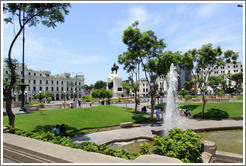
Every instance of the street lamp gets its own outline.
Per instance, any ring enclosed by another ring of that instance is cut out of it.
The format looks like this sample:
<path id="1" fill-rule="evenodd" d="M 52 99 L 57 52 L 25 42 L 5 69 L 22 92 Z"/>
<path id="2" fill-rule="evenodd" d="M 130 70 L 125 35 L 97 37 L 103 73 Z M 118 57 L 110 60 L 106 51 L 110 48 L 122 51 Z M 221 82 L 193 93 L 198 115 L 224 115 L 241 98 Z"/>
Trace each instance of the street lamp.
<path id="1" fill-rule="evenodd" d="M 24 54 L 25 48 L 24 50 L 25 46 L 25 36 L 24 23 L 25 17 L 24 8 L 23 11 L 23 45 L 22 60 L 22 78 L 21 82 L 22 80 L 21 84 L 19 84 L 20 87 L 22 91 L 22 100 L 21 104 L 22 103 L 20 108 L 19 111 L 23 111 L 27 113 L 29 113 L 24 106 L 24 102 L 25 98 L 24 92 L 27 85 L 28 87 L 28 84 L 25 84 L 24 69 Z"/>
<path id="2" fill-rule="evenodd" d="M 74 102 L 75 100 L 75 91 L 73 91 L 74 95 L 73 94 L 74 98 Z"/>

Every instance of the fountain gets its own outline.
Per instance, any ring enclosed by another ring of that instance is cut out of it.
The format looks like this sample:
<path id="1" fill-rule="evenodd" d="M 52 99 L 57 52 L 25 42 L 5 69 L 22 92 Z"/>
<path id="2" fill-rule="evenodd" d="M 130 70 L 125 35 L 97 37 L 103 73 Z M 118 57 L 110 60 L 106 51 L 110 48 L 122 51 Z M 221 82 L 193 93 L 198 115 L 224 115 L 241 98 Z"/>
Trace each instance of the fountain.
<path id="1" fill-rule="evenodd" d="M 166 107 L 165 112 L 162 118 L 163 118 L 163 122 L 162 126 L 152 130 L 152 134 L 156 134 L 162 137 L 162 136 L 166 135 L 169 130 L 176 128 L 180 128 L 180 124 L 182 123 L 183 119 L 184 118 L 181 118 L 178 108 L 178 103 L 177 105 L 178 100 L 177 95 L 178 77 L 178 72 L 177 74 L 176 68 L 173 63 L 172 63 L 170 67 L 170 70 L 167 76 L 168 89 Z"/>
<path id="2" fill-rule="evenodd" d="M 166 135 L 168 131 L 175 128 L 179 128 L 181 123 L 181 118 L 180 114 L 178 110 L 177 99 L 178 101 L 177 94 L 178 78 L 178 74 L 176 70 L 176 68 L 173 63 L 172 63 L 170 67 L 170 70 L 167 76 L 168 80 L 168 89 L 167 98 L 166 109 L 163 118 L 163 125 L 162 125 L 164 129 L 164 135 Z"/>

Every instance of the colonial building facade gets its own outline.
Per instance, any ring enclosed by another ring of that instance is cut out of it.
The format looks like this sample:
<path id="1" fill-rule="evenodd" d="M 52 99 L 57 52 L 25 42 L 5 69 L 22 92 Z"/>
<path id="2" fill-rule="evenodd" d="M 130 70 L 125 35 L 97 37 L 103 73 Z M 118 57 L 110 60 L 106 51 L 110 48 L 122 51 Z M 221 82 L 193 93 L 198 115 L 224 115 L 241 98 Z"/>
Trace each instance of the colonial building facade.
<path id="1" fill-rule="evenodd" d="M 38 93 L 43 92 L 50 92 L 54 94 L 54 96 L 51 100 L 58 100 L 67 99 L 77 98 L 81 98 L 81 97 L 83 93 L 82 87 L 84 84 L 84 75 L 80 74 L 73 77 L 72 78 L 70 73 L 63 73 L 55 75 L 51 75 L 50 71 L 43 70 L 41 71 L 30 69 L 25 65 L 25 73 L 24 71 L 25 84 L 26 84 L 30 85 L 26 87 L 25 92 L 25 96 L 27 101 L 30 101 L 32 97 Z M 16 89 L 13 90 L 12 95 L 14 100 L 16 101 L 20 100 L 21 96 L 21 91 Z M 9 69 L 4 67 L 3 70 L 3 79 L 7 81 L 9 81 L 8 73 L 10 72 Z M 20 79 L 22 79 L 22 64 L 21 64 L 17 67 L 16 71 L 19 76 Z"/>

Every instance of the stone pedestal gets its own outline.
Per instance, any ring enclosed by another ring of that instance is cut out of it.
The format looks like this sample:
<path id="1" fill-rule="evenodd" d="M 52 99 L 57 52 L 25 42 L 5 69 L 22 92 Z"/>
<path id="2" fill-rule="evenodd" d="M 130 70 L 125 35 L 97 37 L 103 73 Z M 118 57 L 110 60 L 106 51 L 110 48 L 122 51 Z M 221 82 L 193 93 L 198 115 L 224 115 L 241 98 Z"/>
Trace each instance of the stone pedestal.
<path id="1" fill-rule="evenodd" d="M 111 98 L 116 99 L 118 98 L 116 97 L 123 95 L 122 79 L 120 75 L 116 74 L 110 74 L 108 75 L 107 84 L 107 90 L 111 91 L 112 94 L 113 92 L 113 97 Z"/>

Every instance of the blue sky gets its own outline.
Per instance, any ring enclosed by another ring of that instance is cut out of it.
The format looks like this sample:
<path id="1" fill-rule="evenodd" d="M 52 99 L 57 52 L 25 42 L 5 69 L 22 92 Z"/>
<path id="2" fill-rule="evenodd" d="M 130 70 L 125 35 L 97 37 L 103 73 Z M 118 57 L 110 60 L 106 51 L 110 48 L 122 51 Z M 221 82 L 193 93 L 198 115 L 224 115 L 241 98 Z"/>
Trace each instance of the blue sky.
<path id="1" fill-rule="evenodd" d="M 111 72 L 111 68 L 114 62 L 117 62 L 118 55 L 123 53 L 127 48 L 122 41 L 123 30 L 132 24 L 135 20 L 139 20 L 139 27 L 142 31 L 153 30 L 159 38 L 164 38 L 167 45 L 164 51 L 170 50 L 175 51 L 179 50 L 184 52 L 190 49 L 199 48 L 204 44 L 212 43 L 215 48 L 220 45 L 223 51 L 230 49 L 240 53 L 239 60 L 243 61 L 244 50 L 243 45 L 244 38 L 243 29 L 243 8 L 237 7 L 238 3 L 152 3 L 113 3 L 71 3 L 70 13 L 65 18 L 65 22 L 57 25 L 56 29 L 45 27 L 39 23 L 37 27 L 26 28 L 26 33 L 25 62 L 28 67 L 37 70 L 50 70 L 52 74 L 59 74 L 63 72 L 69 72 L 73 75 L 83 73 L 85 77 L 85 84 L 93 84 L 99 80 L 107 81 L 107 77 Z M 13 37 L 13 26 L 3 23 L 3 58 L 6 58 L 10 43 Z M 21 37 L 16 44 L 13 51 L 13 58 L 18 59 L 21 63 L 22 48 Z M 123 66 L 119 65 L 120 68 L 118 72 L 124 80 L 128 77 L 127 73 L 123 70 Z M 4 13 L 5 18 L 8 15 Z M 16 23 L 16 32 L 18 28 Z"/>

